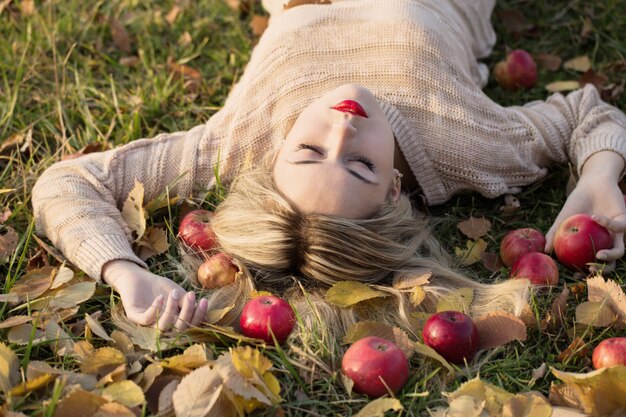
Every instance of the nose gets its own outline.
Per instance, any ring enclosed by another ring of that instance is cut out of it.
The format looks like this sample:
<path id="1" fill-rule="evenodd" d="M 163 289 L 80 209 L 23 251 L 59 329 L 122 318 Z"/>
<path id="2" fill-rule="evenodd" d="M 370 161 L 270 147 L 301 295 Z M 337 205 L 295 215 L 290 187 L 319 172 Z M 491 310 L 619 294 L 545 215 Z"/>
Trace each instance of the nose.
<path id="1" fill-rule="evenodd" d="M 337 157 L 341 156 L 347 145 L 356 137 L 357 130 L 351 123 L 349 118 L 344 118 L 337 121 L 332 124 L 329 136 L 329 145 L 328 143 L 329 154 L 333 154 L 335 155 L 328 155 Z"/>

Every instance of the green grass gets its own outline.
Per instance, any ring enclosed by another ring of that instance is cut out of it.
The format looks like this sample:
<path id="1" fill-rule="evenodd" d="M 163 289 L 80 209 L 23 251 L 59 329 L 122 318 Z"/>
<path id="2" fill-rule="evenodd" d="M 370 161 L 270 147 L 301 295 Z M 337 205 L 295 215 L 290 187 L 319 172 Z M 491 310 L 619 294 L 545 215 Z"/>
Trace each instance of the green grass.
<path id="1" fill-rule="evenodd" d="M 13 213 L 6 223 L 20 234 L 20 244 L 13 256 L 0 263 L 0 276 L 5 293 L 26 270 L 27 263 L 39 247 L 34 240 L 30 191 L 37 177 L 51 164 L 93 142 L 112 147 L 163 132 L 185 130 L 203 122 L 219 109 L 245 66 L 255 40 L 249 26 L 250 16 L 233 11 L 220 0 L 181 3 L 183 10 L 171 26 L 164 18 L 176 2 L 124 0 L 100 1 L 56 0 L 37 2 L 35 14 L 24 17 L 18 0 L 8 3 L 0 15 L 0 146 L 20 134 L 24 139 L 18 147 L 9 147 L 0 154 L 0 189 L 14 189 L 0 194 L 0 213 L 8 207 Z M 626 0 L 607 0 L 600 2 L 499 0 L 497 9 L 523 10 L 528 22 L 536 26 L 536 37 L 516 37 L 505 29 L 495 14 L 493 19 L 499 40 L 488 62 L 491 68 L 505 55 L 506 49 L 524 48 L 532 53 L 548 52 L 566 59 L 586 54 L 591 58 L 594 70 L 605 74 L 611 83 L 626 83 L 625 69 L 617 70 L 614 63 L 626 64 L 626 20 L 621 18 L 626 7 Z M 511 392 L 537 390 L 547 395 L 552 377 L 548 374 L 534 383 L 530 373 L 544 362 L 561 370 L 580 371 L 589 365 L 590 355 L 561 365 L 554 359 L 571 342 L 573 335 L 585 332 L 585 340 L 593 344 L 616 331 L 577 329 L 574 323 L 575 302 L 569 304 L 566 324 L 552 333 L 529 328 L 529 339 L 484 353 L 470 369 L 460 372 L 463 377 L 444 385 L 432 366 L 424 366 L 421 358 L 415 357 L 412 364 L 418 370 L 399 397 L 407 410 L 403 415 L 419 415 L 429 406 L 442 405 L 441 388 L 449 391 L 476 375 Z M 518 227 L 532 226 L 547 232 L 565 199 L 568 167 L 556 167 L 546 179 L 519 194 L 522 209 L 508 217 L 499 211 L 504 199 L 488 200 L 476 195 L 462 195 L 429 211 L 443 220 L 435 232 L 450 252 L 466 240 L 455 227 L 458 221 L 472 216 L 484 216 L 494 224 L 488 236 L 488 251 L 495 252 L 505 232 Z M 355 414 L 368 400 L 360 396 L 348 397 L 337 375 L 330 379 L 302 382 L 286 365 L 289 352 L 268 351 L 281 382 L 285 414 L 335 416 Z M 539 84 L 527 92 L 505 93 L 491 80 L 485 91 L 502 105 L 518 105 L 548 97 L 544 87 L 550 81 L 578 79 L 579 74 L 561 69 L 557 72 L 540 71 Z M 11 407 L 27 414 L 52 416 L 62 388 L 59 381 L 49 387 L 21 398 L 12 398 Z M 24 368 L 32 360 L 42 360 L 59 367 L 75 369 L 72 358 L 57 358 L 47 344 L 31 343 L 25 346 L 12 346 Z M 202 80 L 197 96 L 190 95 L 167 69 L 168 56 L 201 72 Z M 101 287 L 92 299 L 82 305 L 79 314 L 104 310 L 103 320 L 106 324 L 112 297 L 108 290 Z M 111 17 L 123 22 L 131 37 L 131 53 L 124 53 L 114 45 L 108 22 Z M 484 282 L 492 282 L 506 279 L 506 269 L 494 274 L 478 264 L 467 269 L 469 274 Z M 171 254 L 151 261 L 153 272 L 171 276 Z M 536 298 L 536 311 L 542 315 L 556 295 L 556 291 Z M 594 29 L 586 39 L 579 35 L 586 16 L 592 20 Z M 621 260 L 616 270 L 608 275 L 621 283 L 626 268 Z M 0 307 L 0 321 L 18 313 L 5 304 Z M 562 269 L 562 277 L 568 285 L 577 282 L 572 274 Z M 626 93 L 611 104 L 626 110 Z M 134 66 L 122 65 L 120 59 L 129 56 L 137 57 Z M 187 45 L 179 41 L 187 31 L 191 40 Z M 256 414 L 274 416 L 275 408 Z M 167 216 L 170 222 L 177 215 L 176 208 Z M 7 330 L 0 330 L 3 341 Z"/>

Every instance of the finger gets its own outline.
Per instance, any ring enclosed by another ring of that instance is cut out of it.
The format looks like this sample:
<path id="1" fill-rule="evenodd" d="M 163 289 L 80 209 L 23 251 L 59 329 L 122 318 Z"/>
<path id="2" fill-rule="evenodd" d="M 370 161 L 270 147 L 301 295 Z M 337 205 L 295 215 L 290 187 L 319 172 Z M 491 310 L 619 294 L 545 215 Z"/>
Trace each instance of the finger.
<path id="1" fill-rule="evenodd" d="M 176 321 L 174 327 L 177 331 L 181 331 L 185 330 L 188 326 L 190 322 L 196 307 L 195 292 L 188 292 L 183 298 L 181 307 L 180 312 Z"/>
<path id="2" fill-rule="evenodd" d="M 131 313 L 127 312 L 128 318 L 140 325 L 149 325 L 155 322 L 159 312 L 163 309 L 164 295 L 158 295 L 148 309 L 143 312 L 139 313 Z"/>
<path id="3" fill-rule="evenodd" d="M 616 260 L 620 258 L 624 255 L 624 233 L 615 233 L 613 236 L 613 247 L 610 249 L 606 249 L 598 251 L 596 255 L 597 259 L 604 261 L 612 261 Z"/>
<path id="4" fill-rule="evenodd" d="M 206 318 L 206 314 L 208 309 L 208 300 L 204 298 L 199 301 L 197 305 L 193 316 L 190 322 L 190 326 L 197 326 L 201 324 Z"/>
<path id="5" fill-rule="evenodd" d="M 170 329 L 175 322 L 177 318 L 179 309 L 179 304 L 181 295 L 181 291 L 179 289 L 175 289 L 170 292 L 166 303 L 165 308 L 159 319 L 157 324 L 157 328 L 161 331 L 166 331 Z"/>
<path id="6" fill-rule="evenodd" d="M 609 216 L 593 214 L 592 219 L 599 224 L 605 227 L 611 231 L 615 233 L 622 233 L 626 232 L 626 220 L 623 220 L 615 218 L 609 218 Z"/>

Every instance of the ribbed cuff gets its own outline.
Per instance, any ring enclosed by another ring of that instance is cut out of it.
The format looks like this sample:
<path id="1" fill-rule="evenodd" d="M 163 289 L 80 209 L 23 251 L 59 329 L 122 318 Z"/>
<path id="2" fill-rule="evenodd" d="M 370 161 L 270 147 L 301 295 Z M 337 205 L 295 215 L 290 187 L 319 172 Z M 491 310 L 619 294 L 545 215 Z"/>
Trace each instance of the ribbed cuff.
<path id="1" fill-rule="evenodd" d="M 128 260 L 136 263 L 142 267 L 148 268 L 147 264 L 135 255 L 129 242 L 123 235 L 111 234 L 101 234 L 89 238 L 83 241 L 78 247 L 75 258 L 75 264 L 90 277 L 99 282 L 101 281 L 101 275 L 102 267 L 108 262 L 114 260 Z"/>
<path id="2" fill-rule="evenodd" d="M 620 178 L 624 176 L 626 169 L 626 137 L 622 137 L 618 135 L 597 135 L 599 136 L 592 137 L 579 141 L 576 154 L 577 161 L 576 162 L 578 176 L 582 175 L 582 167 L 589 157 L 598 152 L 603 151 L 613 151 L 621 155 L 625 161 L 625 170 L 622 171 Z"/>

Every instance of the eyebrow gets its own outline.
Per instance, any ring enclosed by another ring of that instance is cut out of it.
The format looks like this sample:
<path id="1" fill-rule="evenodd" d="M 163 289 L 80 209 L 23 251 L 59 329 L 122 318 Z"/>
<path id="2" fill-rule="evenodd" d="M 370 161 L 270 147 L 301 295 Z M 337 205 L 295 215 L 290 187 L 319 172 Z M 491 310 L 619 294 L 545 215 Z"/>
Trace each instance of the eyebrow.
<path id="1" fill-rule="evenodd" d="M 377 185 L 377 183 L 369 180 L 361 175 L 357 172 L 350 169 L 351 168 L 346 168 L 346 169 L 351 175 L 364 182 L 368 184 L 375 185 Z M 296 165 L 307 164 L 317 164 L 321 162 L 319 161 L 307 160 L 300 160 L 302 161 L 289 162 L 288 160 L 288 163 Z"/>

